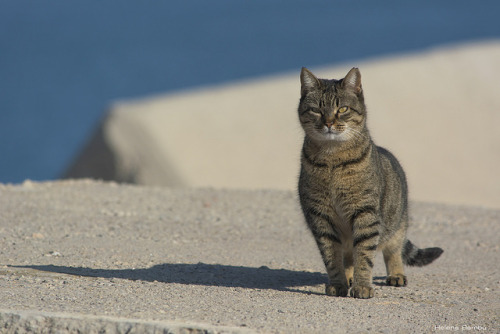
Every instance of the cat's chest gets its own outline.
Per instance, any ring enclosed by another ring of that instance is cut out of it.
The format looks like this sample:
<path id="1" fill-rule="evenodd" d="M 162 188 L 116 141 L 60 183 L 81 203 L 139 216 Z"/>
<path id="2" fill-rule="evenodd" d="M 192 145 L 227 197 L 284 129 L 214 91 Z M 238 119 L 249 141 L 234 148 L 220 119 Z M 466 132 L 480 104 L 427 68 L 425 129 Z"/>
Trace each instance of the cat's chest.
<path id="1" fill-rule="evenodd" d="M 307 175 L 308 183 L 314 188 L 336 202 L 340 202 L 344 199 L 349 200 L 355 200 L 356 195 L 370 187 L 373 182 L 373 173 L 369 172 L 370 166 L 366 166 L 361 168 L 353 168 L 345 167 L 331 168 L 331 166 L 325 166 L 327 167 L 316 168 L 318 167 L 312 168 L 307 171 Z"/>
<path id="2" fill-rule="evenodd" d="M 323 207 L 328 208 L 328 210 L 338 225 L 346 225 L 342 227 L 349 231 L 351 227 L 347 225 L 350 209 L 352 206 L 353 201 L 356 201 L 357 194 L 360 190 L 350 187 L 348 182 L 344 179 L 333 173 L 329 172 L 330 173 L 318 173 L 314 175 L 310 175 L 309 181 L 311 186 L 310 190 L 315 193 L 314 197 L 320 202 L 321 202 Z"/>
<path id="3" fill-rule="evenodd" d="M 328 208 L 329 214 L 337 227 L 341 229 L 344 236 L 349 236 L 352 231 L 352 227 L 350 223 L 350 217 L 357 206 L 361 203 L 371 202 L 371 197 L 378 191 L 373 180 L 373 176 L 369 177 L 369 173 L 365 170 L 363 171 L 354 169 L 332 170 L 333 169 L 323 170 L 316 168 L 313 172 L 308 175 L 308 185 L 307 189 L 313 193 L 315 198 L 320 202 L 324 208 Z"/>

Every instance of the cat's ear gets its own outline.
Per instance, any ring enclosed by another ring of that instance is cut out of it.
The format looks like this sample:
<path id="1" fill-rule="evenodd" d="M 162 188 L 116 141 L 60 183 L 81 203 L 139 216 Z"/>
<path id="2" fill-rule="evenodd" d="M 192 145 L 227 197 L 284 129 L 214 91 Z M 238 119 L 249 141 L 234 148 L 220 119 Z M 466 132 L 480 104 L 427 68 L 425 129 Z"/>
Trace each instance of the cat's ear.
<path id="1" fill-rule="evenodd" d="M 347 90 L 351 91 L 357 95 L 361 93 L 362 91 L 361 79 L 361 75 L 359 69 L 357 68 L 352 68 L 345 77 L 342 82 L 342 87 Z"/>
<path id="2" fill-rule="evenodd" d="M 301 94 L 302 96 L 306 94 L 306 93 L 310 91 L 319 89 L 320 85 L 319 79 L 315 77 L 314 74 L 304 67 L 302 67 L 301 74 L 300 73 L 301 87 Z"/>

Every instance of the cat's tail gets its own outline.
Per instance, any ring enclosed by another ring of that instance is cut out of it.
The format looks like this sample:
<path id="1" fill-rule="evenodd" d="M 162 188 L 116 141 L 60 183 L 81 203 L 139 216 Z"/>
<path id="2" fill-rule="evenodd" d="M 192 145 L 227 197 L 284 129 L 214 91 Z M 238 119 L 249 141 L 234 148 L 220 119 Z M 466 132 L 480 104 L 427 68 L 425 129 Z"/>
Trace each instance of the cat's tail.
<path id="1" fill-rule="evenodd" d="M 420 249 L 408 240 L 406 240 L 402 251 L 403 264 L 410 266 L 423 266 L 429 264 L 439 257 L 443 253 L 443 249 L 436 247 Z"/>

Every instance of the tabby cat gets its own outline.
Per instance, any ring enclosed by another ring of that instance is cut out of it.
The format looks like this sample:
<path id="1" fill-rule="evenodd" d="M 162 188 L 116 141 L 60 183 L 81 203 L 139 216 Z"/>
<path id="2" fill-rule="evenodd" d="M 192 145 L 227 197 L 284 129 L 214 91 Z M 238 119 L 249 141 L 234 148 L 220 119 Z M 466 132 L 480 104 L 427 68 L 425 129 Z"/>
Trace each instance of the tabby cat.
<path id="1" fill-rule="evenodd" d="M 350 296 L 357 298 L 370 298 L 374 296 L 372 284 L 372 271 L 375 251 L 382 250 L 387 272 L 386 284 L 392 286 L 407 286 L 407 281 L 402 265 L 421 266 L 431 263 L 443 253 L 441 248 L 418 249 L 406 237 L 408 225 L 408 204 L 407 185 L 404 171 L 394 156 L 384 148 L 375 145 L 371 139 L 366 123 L 367 114 L 362 88 L 360 71 L 356 68 L 351 69 L 343 79 L 337 80 L 318 79 L 306 68 L 301 69 L 301 96 L 298 113 L 305 135 L 301 156 L 301 170 L 299 180 L 299 197 L 305 219 L 317 243 L 329 276 L 329 282 L 326 286 L 326 295 L 347 296 L 350 287 Z"/>

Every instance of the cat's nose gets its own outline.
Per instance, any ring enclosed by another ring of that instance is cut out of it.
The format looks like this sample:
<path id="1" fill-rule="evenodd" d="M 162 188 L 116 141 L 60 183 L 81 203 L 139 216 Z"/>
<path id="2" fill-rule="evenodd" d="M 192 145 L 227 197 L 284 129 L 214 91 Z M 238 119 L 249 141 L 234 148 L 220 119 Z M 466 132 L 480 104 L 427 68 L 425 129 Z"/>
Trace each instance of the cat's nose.
<path id="1" fill-rule="evenodd" d="M 325 124 L 330 130 L 331 126 L 332 128 L 333 122 L 325 122 Z"/>

